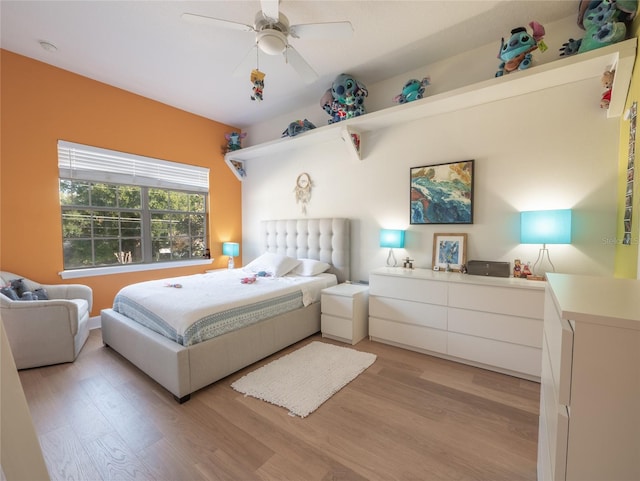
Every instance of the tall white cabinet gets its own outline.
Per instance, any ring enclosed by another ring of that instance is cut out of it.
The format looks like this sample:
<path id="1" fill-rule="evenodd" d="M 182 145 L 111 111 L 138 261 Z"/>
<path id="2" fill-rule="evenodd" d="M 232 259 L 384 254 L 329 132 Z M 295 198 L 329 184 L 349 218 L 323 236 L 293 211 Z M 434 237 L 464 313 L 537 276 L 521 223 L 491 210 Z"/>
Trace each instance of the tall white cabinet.
<path id="1" fill-rule="evenodd" d="M 545 283 L 523 279 L 476 276 L 450 272 L 437 272 L 425 269 L 410 269 L 385 267 L 372 271 L 369 280 L 369 336 L 374 340 L 538 381 L 540 377 L 544 293 Z"/>
<path id="2" fill-rule="evenodd" d="M 635 280 L 559 274 L 549 274 L 545 302 L 538 460 L 538 477 L 539 481 L 640 480 L 640 282 Z"/>

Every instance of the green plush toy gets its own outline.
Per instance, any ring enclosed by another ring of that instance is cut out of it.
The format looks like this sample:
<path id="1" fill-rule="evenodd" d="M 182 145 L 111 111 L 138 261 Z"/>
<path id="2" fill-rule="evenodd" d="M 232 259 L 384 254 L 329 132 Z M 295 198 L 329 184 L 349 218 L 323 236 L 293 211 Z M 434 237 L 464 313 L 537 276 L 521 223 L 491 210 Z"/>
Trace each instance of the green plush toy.
<path id="1" fill-rule="evenodd" d="M 636 15 L 638 0 L 581 0 L 579 4 L 578 19 L 577 24 L 586 31 L 584 37 L 576 40 L 571 38 L 560 48 L 560 56 L 567 56 L 592 50 L 614 44 L 627 38 L 627 27 Z"/>

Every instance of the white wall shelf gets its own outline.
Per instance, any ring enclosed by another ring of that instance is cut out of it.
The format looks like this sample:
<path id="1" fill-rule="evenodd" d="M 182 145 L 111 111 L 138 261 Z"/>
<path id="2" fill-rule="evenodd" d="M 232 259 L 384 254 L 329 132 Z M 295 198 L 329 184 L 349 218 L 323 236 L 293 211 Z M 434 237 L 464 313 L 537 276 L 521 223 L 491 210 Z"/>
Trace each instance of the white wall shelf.
<path id="1" fill-rule="evenodd" d="M 225 161 L 241 180 L 231 161 L 242 161 L 275 156 L 287 151 L 313 146 L 337 139 L 348 137 L 350 132 L 357 132 L 360 137 L 365 133 L 437 115 L 448 113 L 579 81 L 594 78 L 599 82 L 604 70 L 615 68 L 616 72 L 609 109 L 602 114 L 614 119 L 621 116 L 625 105 L 636 55 L 637 39 L 633 38 L 607 47 L 560 59 L 501 77 L 491 79 L 411 102 L 394 106 L 337 123 L 320 127 L 292 137 L 282 138 L 238 150 L 225 154 Z M 354 145 L 345 142 L 349 150 L 354 153 Z M 355 154 L 360 159 L 364 157 L 361 150 Z"/>
<path id="2" fill-rule="evenodd" d="M 235 158 L 231 158 L 231 154 L 227 153 L 224 158 L 226 163 L 238 180 L 242 181 L 246 175 L 244 160 L 239 159 Z"/>

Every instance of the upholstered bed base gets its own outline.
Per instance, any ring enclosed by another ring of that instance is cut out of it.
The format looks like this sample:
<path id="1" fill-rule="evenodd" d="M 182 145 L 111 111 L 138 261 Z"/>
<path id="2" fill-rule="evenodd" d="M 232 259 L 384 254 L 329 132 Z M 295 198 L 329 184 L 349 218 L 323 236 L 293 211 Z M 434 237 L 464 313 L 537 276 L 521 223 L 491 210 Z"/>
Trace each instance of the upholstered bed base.
<path id="1" fill-rule="evenodd" d="M 188 347 L 182 346 L 110 309 L 101 310 L 102 332 L 104 344 L 114 349 L 169 391 L 181 403 L 189 399 L 192 393 L 313 334 L 320 331 L 320 303 L 318 302 L 223 335 Z M 348 219 L 329 219 L 262 221 L 261 226 L 264 251 L 283 253 L 300 258 L 312 258 L 332 264 L 331 272 L 335 273 L 340 283 L 350 278 L 350 228 Z"/>
<path id="2" fill-rule="evenodd" d="M 182 403 L 190 398 L 190 394 L 319 331 L 320 327 L 320 303 L 314 303 L 304 308 L 262 321 L 245 328 L 187 347 L 182 346 L 110 309 L 102 310 L 102 333 L 104 344 L 114 349 L 172 393 L 177 400 Z"/>

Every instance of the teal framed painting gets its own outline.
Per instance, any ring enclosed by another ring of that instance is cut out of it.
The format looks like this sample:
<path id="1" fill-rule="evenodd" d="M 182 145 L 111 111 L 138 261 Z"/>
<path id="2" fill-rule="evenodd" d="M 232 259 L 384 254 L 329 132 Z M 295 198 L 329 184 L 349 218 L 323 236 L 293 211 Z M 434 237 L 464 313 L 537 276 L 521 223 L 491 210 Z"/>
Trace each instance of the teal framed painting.
<path id="1" fill-rule="evenodd" d="M 410 224 L 473 224 L 473 195 L 474 173 L 474 160 L 465 160 L 467 161 L 454 162 L 410 168 Z"/>

